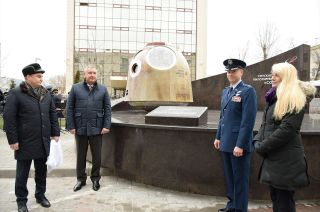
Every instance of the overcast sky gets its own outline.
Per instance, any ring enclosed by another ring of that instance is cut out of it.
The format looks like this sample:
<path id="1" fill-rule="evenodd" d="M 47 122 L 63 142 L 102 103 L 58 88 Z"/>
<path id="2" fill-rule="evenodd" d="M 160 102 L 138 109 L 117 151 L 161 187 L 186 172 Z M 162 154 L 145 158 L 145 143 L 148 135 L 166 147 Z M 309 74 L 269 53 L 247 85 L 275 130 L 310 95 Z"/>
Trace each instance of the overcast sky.
<path id="1" fill-rule="evenodd" d="M 42 67 L 46 72 L 44 77 L 52 76 L 56 74 L 62 74 L 65 72 L 66 44 L 66 0 L 0 0 L 0 40 L 2 47 L 2 71 L 1 76 L 23 78 L 21 70 L 25 66 L 36 61 L 40 63 Z"/>
<path id="2" fill-rule="evenodd" d="M 277 45 L 275 51 L 282 52 L 288 50 L 292 43 L 297 46 L 303 43 L 311 45 L 320 44 L 320 0 L 309 0 L 305 1 L 289 0 L 240 0 L 226 0 L 220 1 L 212 0 L 208 0 L 208 54 L 207 75 L 214 75 L 224 70 L 222 63 L 223 60 L 230 57 L 239 58 L 239 52 L 248 45 L 248 51 L 245 59 L 248 65 L 259 61 L 261 57 L 257 44 L 257 33 L 259 28 L 267 22 L 271 23 L 276 26 L 280 37 Z M 36 61 L 37 60 L 46 71 L 45 78 L 59 74 L 63 74 L 66 69 L 65 65 L 66 51 L 66 0 L 0 0 L 0 40 L 2 48 L 1 60 L 2 72 L 0 76 L 13 77 L 22 79 L 21 69 L 26 65 Z"/>
<path id="3" fill-rule="evenodd" d="M 257 36 L 259 29 L 268 22 L 274 25 L 278 29 L 279 39 L 274 50 L 280 53 L 289 50 L 292 42 L 296 46 L 303 44 L 314 45 L 320 43 L 320 0 L 309 0 L 305 1 L 289 0 L 232 0 L 214 1 L 208 0 L 208 42 L 207 75 L 213 75 L 224 70 L 222 63 L 225 58 L 239 58 L 239 52 L 246 47 L 248 42 L 248 51 L 245 60 L 248 64 L 252 64 L 261 61 L 261 54 L 257 45 Z"/>

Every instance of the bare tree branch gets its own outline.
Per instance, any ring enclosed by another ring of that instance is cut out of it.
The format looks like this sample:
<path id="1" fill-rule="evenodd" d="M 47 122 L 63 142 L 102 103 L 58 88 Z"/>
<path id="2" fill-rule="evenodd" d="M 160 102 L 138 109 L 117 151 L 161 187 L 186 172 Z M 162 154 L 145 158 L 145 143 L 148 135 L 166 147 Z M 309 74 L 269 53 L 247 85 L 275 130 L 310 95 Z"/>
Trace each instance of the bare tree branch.
<path id="1" fill-rule="evenodd" d="M 289 48 L 292 49 L 296 47 L 296 45 L 294 41 L 294 39 L 292 36 L 289 40 Z"/>
<path id="2" fill-rule="evenodd" d="M 314 68 L 310 71 L 312 72 L 312 76 L 314 76 L 314 79 L 312 80 L 320 80 L 320 51 L 313 51 L 312 54 L 313 63 L 318 67 L 316 68 Z"/>
<path id="3" fill-rule="evenodd" d="M 238 57 L 239 59 L 244 61 L 247 55 L 249 48 L 249 41 L 247 41 L 245 47 L 241 48 L 238 49 Z"/>
<path id="4" fill-rule="evenodd" d="M 48 81 L 50 85 L 54 88 L 58 89 L 60 91 L 64 91 L 65 89 L 65 76 L 63 75 L 55 75 L 57 76 L 50 77 Z"/>
<path id="5" fill-rule="evenodd" d="M 259 28 L 258 35 L 257 39 L 259 47 L 260 47 L 262 52 L 262 56 L 264 60 L 268 58 L 271 54 L 271 49 L 274 48 L 279 38 L 278 30 L 277 29 L 276 25 L 268 22 L 267 23 Z"/>

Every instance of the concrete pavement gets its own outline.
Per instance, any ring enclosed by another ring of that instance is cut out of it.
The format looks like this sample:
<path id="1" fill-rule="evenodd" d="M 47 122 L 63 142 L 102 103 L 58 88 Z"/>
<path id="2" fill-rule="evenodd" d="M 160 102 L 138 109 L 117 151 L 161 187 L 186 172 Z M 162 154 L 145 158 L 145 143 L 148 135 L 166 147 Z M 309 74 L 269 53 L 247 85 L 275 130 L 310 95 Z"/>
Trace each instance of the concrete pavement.
<path id="1" fill-rule="evenodd" d="M 218 197 L 186 193 L 169 190 L 146 185 L 133 182 L 113 176 L 103 176 L 101 180 L 101 189 L 96 192 L 92 190 L 89 178 L 85 187 L 77 192 L 73 192 L 73 187 L 76 181 L 75 174 L 75 146 L 73 136 L 68 133 L 62 133 L 61 137 L 64 156 L 64 163 L 62 166 L 48 174 L 46 195 L 52 205 L 49 209 L 43 208 L 35 202 L 34 195 L 35 184 L 33 178 L 28 180 L 29 197 L 28 205 L 29 211 L 46 212 L 52 211 L 63 212 L 94 212 L 98 211 L 115 212 L 213 212 L 224 206 L 227 200 L 223 197 Z M 14 192 L 15 162 L 13 158 L 13 152 L 9 147 L 4 132 L 0 130 L 0 211 L 17 211 Z M 297 211 L 302 212 L 307 211 L 311 212 L 320 211 L 320 200 L 298 202 Z M 270 201 L 249 201 L 249 211 L 264 211 L 268 212 L 272 211 Z M 91 164 L 87 162 L 87 172 L 90 173 Z"/>

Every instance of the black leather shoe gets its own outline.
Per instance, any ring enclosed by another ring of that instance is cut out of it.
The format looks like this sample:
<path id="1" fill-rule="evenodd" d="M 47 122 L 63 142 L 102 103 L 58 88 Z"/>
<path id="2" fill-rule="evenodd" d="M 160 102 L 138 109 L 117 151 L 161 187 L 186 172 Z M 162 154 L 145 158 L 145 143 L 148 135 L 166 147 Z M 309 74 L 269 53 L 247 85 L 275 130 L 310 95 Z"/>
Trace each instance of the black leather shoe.
<path id="1" fill-rule="evenodd" d="M 227 209 L 229 208 L 222 208 L 224 209 L 219 209 L 218 212 L 235 212 L 235 209 L 231 208 Z"/>
<path id="2" fill-rule="evenodd" d="M 84 186 L 86 185 L 86 182 L 78 181 L 77 182 L 73 189 L 75 192 L 79 190 Z"/>
<path id="3" fill-rule="evenodd" d="M 92 187 L 94 191 L 98 191 L 100 188 L 100 186 L 99 181 L 93 181 L 93 183 Z"/>
<path id="4" fill-rule="evenodd" d="M 18 212 L 28 212 L 28 207 L 27 209 L 26 203 L 18 203 Z"/>
<path id="5" fill-rule="evenodd" d="M 36 199 L 36 202 L 40 204 L 42 207 L 49 208 L 51 205 L 47 198 L 45 197 L 41 198 L 43 199 Z"/>

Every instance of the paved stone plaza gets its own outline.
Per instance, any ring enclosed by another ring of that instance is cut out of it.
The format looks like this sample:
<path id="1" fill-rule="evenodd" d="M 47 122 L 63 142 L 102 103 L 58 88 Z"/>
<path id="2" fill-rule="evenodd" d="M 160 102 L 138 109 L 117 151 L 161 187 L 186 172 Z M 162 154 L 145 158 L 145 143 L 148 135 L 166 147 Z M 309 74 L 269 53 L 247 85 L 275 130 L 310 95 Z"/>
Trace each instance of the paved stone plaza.
<path id="1" fill-rule="evenodd" d="M 225 205 L 227 198 L 186 193 L 163 189 L 133 182 L 113 176 L 103 176 L 101 180 L 101 189 L 96 192 L 92 190 L 91 183 L 88 178 L 87 184 L 84 188 L 77 192 L 73 192 L 73 187 L 76 181 L 75 174 L 75 147 L 73 137 L 68 132 L 61 135 L 64 154 L 64 164 L 60 167 L 49 174 L 47 185 L 47 191 L 46 195 L 52 205 L 49 209 L 43 208 L 35 202 L 34 193 L 34 181 L 31 177 L 28 182 L 29 194 L 29 198 L 28 205 L 29 211 L 38 212 L 47 212 L 51 211 L 60 212 L 97 212 L 101 211 L 112 212 L 209 212 L 214 212 Z M 8 145 L 4 132 L 0 131 L 0 210 L 6 212 L 17 211 L 14 192 L 15 161 L 13 158 L 13 153 Z M 297 212 L 309 211 L 311 212 L 320 211 L 320 200 L 316 201 L 308 201 L 298 202 Z M 269 201 L 250 201 L 249 206 L 249 212 L 264 211 L 268 212 L 272 211 L 271 206 Z M 88 162 L 88 173 L 90 169 L 90 165 Z"/>

